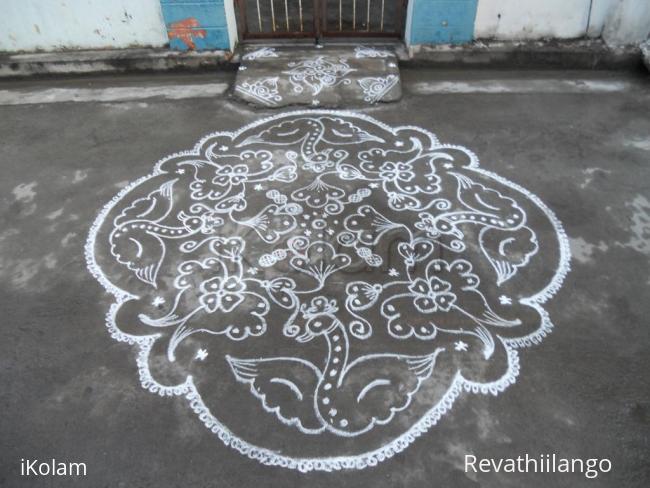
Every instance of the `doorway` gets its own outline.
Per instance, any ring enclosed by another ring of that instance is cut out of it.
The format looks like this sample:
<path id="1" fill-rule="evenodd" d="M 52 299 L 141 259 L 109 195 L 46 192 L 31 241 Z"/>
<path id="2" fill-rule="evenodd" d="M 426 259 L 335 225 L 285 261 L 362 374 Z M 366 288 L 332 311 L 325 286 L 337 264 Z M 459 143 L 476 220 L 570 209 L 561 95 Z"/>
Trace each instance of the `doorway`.
<path id="1" fill-rule="evenodd" d="M 235 0 L 239 33 L 241 39 L 306 38 L 340 37 L 347 38 L 401 38 L 403 34 L 407 0 Z"/>

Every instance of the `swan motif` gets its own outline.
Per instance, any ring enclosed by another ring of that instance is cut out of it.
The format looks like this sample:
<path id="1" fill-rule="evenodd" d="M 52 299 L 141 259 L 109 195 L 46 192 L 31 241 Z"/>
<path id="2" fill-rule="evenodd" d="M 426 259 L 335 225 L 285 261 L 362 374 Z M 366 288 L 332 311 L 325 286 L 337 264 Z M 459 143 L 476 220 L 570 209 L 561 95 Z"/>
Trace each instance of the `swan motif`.
<path id="1" fill-rule="evenodd" d="M 248 137 L 239 145 L 242 146 L 272 140 L 274 145 L 289 145 L 300 143 L 300 154 L 303 164 L 303 169 L 312 170 L 318 173 L 333 167 L 348 156 L 348 152 L 344 150 L 331 148 L 321 149 L 321 145 L 332 145 L 339 146 L 362 143 L 367 141 L 384 142 L 380 137 L 375 136 L 360 128 L 338 117 L 308 117 L 292 119 L 273 126 L 256 135 Z M 294 153 L 288 153 L 287 156 L 297 159 L 298 155 Z"/>
<path id="2" fill-rule="evenodd" d="M 135 274 L 138 279 L 155 287 L 156 283 L 156 278 L 165 254 L 165 247 L 161 236 L 165 234 L 174 235 L 177 230 L 158 224 L 171 213 L 172 205 L 173 185 L 178 180 L 172 180 L 164 183 L 145 197 L 135 200 L 129 207 L 125 208 L 115 220 L 113 229 L 109 237 L 111 252 L 118 262 L 124 265 Z"/>
<path id="3" fill-rule="evenodd" d="M 326 362 L 322 370 L 310 361 L 295 357 L 279 357 L 252 359 L 236 358 L 228 355 L 226 358 L 237 381 L 249 385 L 251 393 L 260 400 L 265 410 L 274 414 L 285 424 L 294 426 L 304 433 L 316 433 L 327 431 L 343 436 L 356 436 L 368 431 L 375 426 L 389 423 L 396 413 L 408 407 L 414 394 L 419 390 L 423 382 L 431 376 L 438 356 L 445 348 L 436 348 L 433 352 L 423 355 L 408 355 L 385 353 L 364 355 L 350 360 L 350 344 L 347 330 L 343 323 L 335 317 L 336 302 L 321 296 L 313 299 L 310 307 L 303 310 L 303 317 L 307 320 L 302 328 L 295 325 L 285 327 L 285 332 L 302 344 L 323 336 L 327 346 Z"/>
<path id="4" fill-rule="evenodd" d="M 483 253 L 494 269 L 497 275 L 497 285 L 500 285 L 514 276 L 519 268 L 528 264 L 529 260 L 538 250 L 537 236 L 526 224 L 526 214 L 514 200 L 504 196 L 496 190 L 488 188 L 463 174 L 449 172 L 458 182 L 457 198 L 466 209 L 446 212 L 435 216 L 426 212 L 420 213 L 420 220 L 416 227 L 427 232 L 428 237 L 437 238 L 443 235 L 449 235 L 459 240 L 457 246 L 464 238 L 464 233 L 459 229 L 458 224 L 474 224 L 482 227 L 479 233 L 479 245 Z"/>
<path id="5" fill-rule="evenodd" d="M 166 254 L 165 239 L 179 240 L 198 233 L 210 234 L 224 223 L 224 219 L 206 207 L 199 206 L 195 209 L 201 213 L 189 215 L 181 211 L 177 217 L 181 225 L 170 225 L 162 223 L 170 216 L 173 205 L 173 187 L 177 179 L 164 183 L 145 197 L 136 200 L 128 207 L 124 209 L 114 221 L 114 226 L 109 236 L 110 252 L 120 264 L 124 265 L 135 274 L 138 279 L 157 289 L 157 276 Z"/>

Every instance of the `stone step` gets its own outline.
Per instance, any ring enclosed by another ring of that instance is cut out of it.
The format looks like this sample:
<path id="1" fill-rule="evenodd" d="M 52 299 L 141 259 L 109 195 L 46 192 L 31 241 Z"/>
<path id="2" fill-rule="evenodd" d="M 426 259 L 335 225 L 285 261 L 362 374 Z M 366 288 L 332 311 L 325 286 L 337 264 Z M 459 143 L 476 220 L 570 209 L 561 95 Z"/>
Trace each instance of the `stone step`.
<path id="1" fill-rule="evenodd" d="M 353 47 L 259 47 L 247 47 L 241 57 L 241 61 L 235 84 L 235 93 L 241 99 L 257 106 L 270 107 L 282 107 L 290 105 L 306 105 L 324 107 L 347 107 L 395 101 L 401 99 L 401 85 L 397 57 L 392 49 L 359 46 Z"/>

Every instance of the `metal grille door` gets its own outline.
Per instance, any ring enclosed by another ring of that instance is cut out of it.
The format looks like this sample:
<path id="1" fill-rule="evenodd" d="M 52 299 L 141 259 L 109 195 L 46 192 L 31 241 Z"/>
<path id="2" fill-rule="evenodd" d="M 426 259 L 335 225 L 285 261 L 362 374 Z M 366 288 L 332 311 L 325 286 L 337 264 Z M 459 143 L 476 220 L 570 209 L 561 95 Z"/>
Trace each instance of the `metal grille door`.
<path id="1" fill-rule="evenodd" d="M 324 7 L 323 18 L 323 35 L 331 37 L 401 37 L 406 0 L 323 0 Z"/>
<path id="2" fill-rule="evenodd" d="M 242 39 L 293 37 L 401 37 L 403 29 L 406 0 L 236 0 L 239 31 Z"/>
<path id="3" fill-rule="evenodd" d="M 238 8 L 237 14 L 240 34 L 243 39 L 286 37 L 318 37 L 318 29 L 316 0 L 236 0 Z"/>

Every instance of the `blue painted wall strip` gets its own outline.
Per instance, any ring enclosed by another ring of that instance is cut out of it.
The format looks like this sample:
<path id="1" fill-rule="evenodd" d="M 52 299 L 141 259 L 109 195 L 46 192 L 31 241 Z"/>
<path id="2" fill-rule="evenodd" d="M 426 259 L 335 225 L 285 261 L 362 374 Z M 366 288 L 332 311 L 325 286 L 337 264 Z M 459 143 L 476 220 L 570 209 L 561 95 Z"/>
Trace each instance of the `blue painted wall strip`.
<path id="1" fill-rule="evenodd" d="M 215 49 L 229 49 L 229 39 L 225 15 L 225 10 L 223 0 L 161 0 L 161 6 L 164 19 L 170 40 L 170 48 L 181 50 L 194 49 L 198 50 Z"/>
<path id="2" fill-rule="evenodd" d="M 410 44 L 460 44 L 472 41 L 478 0 L 411 0 L 415 2 L 413 6 L 410 36 Z"/>

